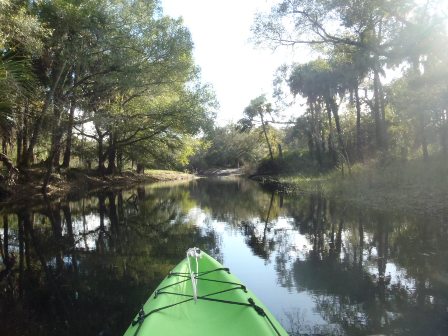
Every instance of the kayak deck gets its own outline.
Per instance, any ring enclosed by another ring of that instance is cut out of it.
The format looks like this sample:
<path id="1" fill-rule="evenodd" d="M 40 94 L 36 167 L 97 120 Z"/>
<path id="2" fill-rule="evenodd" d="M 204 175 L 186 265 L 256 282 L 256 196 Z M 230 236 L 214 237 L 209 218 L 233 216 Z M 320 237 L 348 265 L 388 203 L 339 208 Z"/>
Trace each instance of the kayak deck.
<path id="1" fill-rule="evenodd" d="M 218 336 L 223 335 L 287 335 L 286 331 L 255 295 L 242 284 L 230 271 L 204 252 L 200 251 L 200 258 L 187 257 L 176 266 L 160 284 L 144 305 L 127 330 L 124 336 L 175 335 L 195 336 L 208 335 Z M 196 283 L 197 301 L 195 298 L 193 282 Z M 192 281 L 190 269 L 194 272 Z M 196 272 L 196 260 L 198 265 L 198 272 Z"/>

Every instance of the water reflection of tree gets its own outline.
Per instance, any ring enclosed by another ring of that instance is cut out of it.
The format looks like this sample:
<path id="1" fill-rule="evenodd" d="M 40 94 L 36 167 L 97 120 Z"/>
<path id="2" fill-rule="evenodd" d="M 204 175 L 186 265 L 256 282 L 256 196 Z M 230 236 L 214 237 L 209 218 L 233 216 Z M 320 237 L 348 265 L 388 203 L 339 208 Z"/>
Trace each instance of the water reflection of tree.
<path id="1" fill-rule="evenodd" d="M 120 335 L 140 305 L 171 268 L 183 257 L 187 248 L 194 245 L 220 253 L 214 232 L 201 229 L 186 220 L 187 210 L 178 205 L 188 203 L 187 194 L 177 193 L 167 194 L 145 193 L 140 190 L 136 199 L 137 207 L 126 201 L 131 194 L 119 192 L 105 192 L 79 202 L 53 202 L 34 208 L 23 208 L 3 218 L 2 247 L 3 266 L 0 270 L 4 275 L 0 280 L 0 303 L 2 331 L 9 335 L 65 335 L 98 334 L 101 330 Z M 13 258 L 18 260 L 11 265 Z"/>
<path id="2" fill-rule="evenodd" d="M 103 192 L 76 202 L 60 201 L 40 205 L 34 208 L 24 207 L 1 217 L 3 226 L 0 237 L 3 264 L 0 269 L 0 324 L 5 335 L 97 334 L 108 329 L 119 335 L 142 303 L 171 267 L 181 259 L 188 247 L 195 245 L 212 252 L 214 256 L 220 257 L 219 238 L 213 227 L 215 220 L 228 221 L 227 229 L 243 234 L 246 243 L 256 256 L 273 262 L 281 285 L 290 289 L 306 290 L 313 296 L 317 310 L 328 323 L 327 327 L 300 324 L 295 330 L 297 335 L 306 333 L 363 335 L 367 334 L 448 335 L 446 312 L 448 297 L 446 274 L 448 269 L 448 225 L 445 217 L 419 219 L 395 214 L 373 213 L 351 208 L 315 195 L 281 199 L 279 195 L 263 192 L 249 182 L 227 181 L 214 182 L 200 180 L 189 185 L 154 188 L 141 188 L 128 192 Z M 199 227 L 191 214 L 199 206 L 210 215 Z M 294 243 L 294 236 L 302 234 L 309 244 L 304 248 Z M 402 270 L 399 278 L 387 270 L 392 264 Z M 292 225 L 287 228 L 278 228 L 279 218 Z"/>
<path id="3" fill-rule="evenodd" d="M 243 234 L 246 238 L 246 243 L 251 249 L 254 254 L 260 257 L 265 260 L 268 260 L 270 255 L 275 249 L 275 241 L 273 236 L 268 234 L 271 232 L 271 220 L 273 216 L 272 213 L 274 210 L 274 201 L 275 195 L 272 191 L 267 212 L 264 218 L 241 221 L 241 230 Z M 263 224 L 263 229 L 258 232 L 256 224 Z"/>
<path id="4" fill-rule="evenodd" d="M 280 212 L 279 202 L 276 201 L 271 204 L 271 193 L 262 192 L 259 186 L 252 181 L 238 178 L 237 179 L 224 178 L 220 179 L 199 179 L 196 187 L 189 187 L 190 198 L 194 199 L 201 208 L 209 212 L 215 220 L 227 222 L 235 227 L 239 227 L 242 221 L 258 220 L 264 222 L 269 212 L 269 219 L 274 220 L 279 216 Z"/>
<path id="5" fill-rule="evenodd" d="M 438 258 L 434 260 L 422 259 L 421 255 L 428 255 L 428 246 L 438 246 L 437 255 L 446 255 L 447 245 L 446 222 L 424 223 L 415 218 L 408 218 L 394 214 L 376 213 L 369 213 L 355 209 L 347 209 L 336 203 L 332 204 L 315 196 L 311 196 L 305 202 L 304 198 L 286 203 L 286 207 L 291 210 L 297 229 L 306 236 L 312 247 L 305 258 L 299 258 L 293 262 L 290 270 L 297 290 L 307 290 L 314 296 L 317 309 L 330 325 L 339 324 L 348 335 L 383 334 L 405 334 L 409 335 L 434 334 L 446 334 L 448 330 L 448 321 L 446 317 L 446 309 L 448 301 L 446 282 L 442 286 L 430 275 L 440 268 L 447 270 L 447 265 Z M 401 278 L 385 271 L 389 262 L 406 270 Z M 281 280 L 292 276 L 279 274 Z M 288 272 L 288 267 L 279 267 L 284 271 Z M 341 330 L 336 330 L 334 334 L 339 334 Z M 298 326 L 297 330 L 304 330 Z"/>
<path id="6" fill-rule="evenodd" d="M 224 221 L 230 225 L 229 229 L 236 230 L 243 234 L 247 245 L 256 256 L 268 261 L 276 247 L 277 232 L 271 229 L 275 226 L 276 221 L 284 212 L 282 209 L 282 197 L 273 192 L 263 192 L 258 185 L 251 181 L 239 178 L 222 178 L 224 179 L 207 180 L 199 180 L 196 187 L 190 188 L 190 196 L 204 209 L 208 210 L 212 218 L 218 221 Z"/>

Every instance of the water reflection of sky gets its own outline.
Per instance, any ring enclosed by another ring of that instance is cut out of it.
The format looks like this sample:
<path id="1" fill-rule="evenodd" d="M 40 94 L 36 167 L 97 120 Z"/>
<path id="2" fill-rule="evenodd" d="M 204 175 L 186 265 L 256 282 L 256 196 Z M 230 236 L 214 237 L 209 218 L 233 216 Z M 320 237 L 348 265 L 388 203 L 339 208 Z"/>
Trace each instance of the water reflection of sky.
<path id="1" fill-rule="evenodd" d="M 98 238 L 100 234 L 100 225 L 101 227 L 100 216 L 96 213 L 90 213 L 86 214 L 84 218 L 73 219 L 72 223 L 73 227 L 73 232 L 75 240 L 75 245 L 77 249 L 86 250 L 95 250 L 97 246 Z M 105 230 L 110 225 L 110 221 L 108 218 L 104 218 L 104 224 Z M 64 227 L 63 233 L 66 234 L 66 228 Z"/>
<path id="2" fill-rule="evenodd" d="M 220 236 L 220 251 L 225 265 L 259 296 L 286 328 L 301 335 L 306 334 L 339 335 L 352 334 L 346 330 L 381 330 L 381 328 L 403 328 L 415 334 L 403 321 L 407 319 L 395 301 L 405 300 L 407 309 L 412 310 L 413 297 L 417 285 L 415 277 L 388 252 L 389 247 L 383 247 L 383 254 L 378 252 L 378 239 L 383 239 L 384 230 L 393 230 L 394 226 L 384 226 L 380 220 L 369 227 L 365 223 L 362 233 L 358 230 L 356 222 L 351 222 L 343 217 L 337 220 L 330 218 L 334 225 L 333 238 L 328 230 L 321 235 L 324 247 L 318 255 L 321 261 L 313 264 L 311 256 L 315 251 L 312 230 L 302 234 L 298 230 L 297 217 L 290 216 L 288 210 L 283 209 L 273 217 L 248 216 L 241 220 L 234 212 L 222 217 L 223 210 L 217 212 L 221 215 L 214 217 L 209 205 L 206 209 L 196 206 L 188 211 L 185 220 L 196 225 L 206 231 L 212 230 Z M 315 279 L 320 283 L 315 286 L 301 282 L 311 277 L 296 276 L 295 271 L 312 272 L 314 266 L 318 272 L 320 267 L 335 267 L 340 269 L 334 274 L 321 273 L 336 279 Z M 330 266 L 329 254 L 336 244 L 338 225 L 343 221 L 347 223 L 340 230 L 341 248 L 337 256 L 337 262 Z M 263 256 L 258 255 L 251 243 L 252 237 L 269 251 Z M 330 286 L 344 286 L 344 277 L 354 277 L 342 292 Z M 433 295 L 426 295 L 430 304 L 436 302 Z M 375 217 L 362 219 L 375 221 Z M 274 246 L 271 251 L 269 245 L 272 241 Z M 247 227 L 251 227 L 248 239 Z M 360 248 L 360 236 L 364 246 Z M 230 220 L 216 220 L 223 217 Z M 353 285 L 360 288 L 348 288 Z M 359 270 L 356 265 L 363 265 Z"/>
<path id="3" fill-rule="evenodd" d="M 157 266 L 137 262 L 151 259 L 156 251 L 163 260 L 167 242 L 176 246 L 185 240 L 197 242 L 214 250 L 210 251 L 260 298 L 285 327 L 296 335 L 369 335 L 376 334 L 419 335 L 418 326 L 408 326 L 416 321 L 427 323 L 427 334 L 442 335 L 448 328 L 448 300 L 445 293 L 448 285 L 443 255 L 448 250 L 442 223 L 429 229 L 432 222 L 419 226 L 420 221 L 408 222 L 400 227 L 400 219 L 369 215 L 360 217 L 355 211 L 335 211 L 326 200 L 309 197 L 280 199 L 278 194 L 267 193 L 247 181 L 202 180 L 183 185 L 150 187 L 121 196 L 121 209 L 115 195 L 101 198 L 103 206 L 99 210 L 95 198 L 85 210 L 80 203 L 72 203 L 71 229 L 76 249 L 82 257 L 72 256 L 81 270 L 89 268 L 83 264 L 88 258 L 107 253 L 109 259 L 126 260 L 129 248 L 129 263 L 136 262 L 134 271 L 138 274 Z M 57 232 L 48 217 L 40 213 L 35 220 L 40 234 L 50 237 Z M 9 229 L 9 251 L 18 254 L 18 229 L 12 224 Z M 68 249 L 70 257 L 56 258 L 52 254 L 46 261 L 53 270 L 61 260 L 69 270 L 73 249 Z M 64 213 L 62 213 L 62 236 L 67 238 L 70 234 Z M 154 236 L 157 240 L 157 251 L 146 247 Z M 122 246 L 113 240 L 118 231 L 118 240 L 126 241 Z M 135 250 L 129 247 L 135 242 L 140 243 Z M 178 262 L 175 254 L 169 265 Z M 4 241 L 4 233 L 0 231 L 0 238 Z M 54 247 L 49 239 L 50 252 Z M 115 218 L 110 215 L 117 211 Z"/>
<path id="4" fill-rule="evenodd" d="M 224 259 L 223 264 L 255 293 L 270 309 L 283 325 L 288 326 L 291 320 L 297 318 L 299 314 L 300 323 L 307 325 L 328 325 L 317 311 L 313 295 L 305 291 L 296 289 L 294 285 L 290 288 L 284 287 L 279 284 L 275 261 L 278 256 L 276 252 L 272 253 L 266 261 L 254 255 L 245 242 L 245 237 L 234 227 L 225 222 L 212 219 L 209 213 L 203 211 L 199 208 L 192 208 L 186 216 L 190 221 L 194 220 L 197 226 L 207 230 L 212 226 L 215 231 L 221 235 L 221 251 Z M 292 268 L 292 262 L 297 258 L 304 259 L 311 246 L 305 236 L 293 229 L 291 217 L 280 217 L 269 223 L 271 232 L 275 235 L 287 232 L 289 242 L 288 254 L 289 258 L 288 268 Z M 256 235 L 260 237 L 263 233 L 265 223 L 254 217 L 250 222 L 255 225 Z"/>

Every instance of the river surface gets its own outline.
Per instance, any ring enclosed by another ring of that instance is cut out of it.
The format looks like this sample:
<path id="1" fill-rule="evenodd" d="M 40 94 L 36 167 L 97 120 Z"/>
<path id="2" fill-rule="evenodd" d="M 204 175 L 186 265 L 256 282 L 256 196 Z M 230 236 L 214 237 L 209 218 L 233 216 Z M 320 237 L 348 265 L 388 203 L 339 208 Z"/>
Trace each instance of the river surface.
<path id="1" fill-rule="evenodd" d="M 33 335 L 122 335 L 136 313 L 168 271 L 180 261 L 189 247 L 197 246 L 215 257 L 227 267 L 258 296 L 292 335 L 448 335 L 448 214 L 419 216 L 393 212 L 393 204 L 383 212 L 372 212 L 313 195 L 291 197 L 263 190 L 255 182 L 239 178 L 228 177 L 177 183 L 154 184 L 123 191 L 106 191 L 83 198 L 3 208 L 0 214 L 1 259 L 0 274 L 0 334 L 4 336 Z"/>

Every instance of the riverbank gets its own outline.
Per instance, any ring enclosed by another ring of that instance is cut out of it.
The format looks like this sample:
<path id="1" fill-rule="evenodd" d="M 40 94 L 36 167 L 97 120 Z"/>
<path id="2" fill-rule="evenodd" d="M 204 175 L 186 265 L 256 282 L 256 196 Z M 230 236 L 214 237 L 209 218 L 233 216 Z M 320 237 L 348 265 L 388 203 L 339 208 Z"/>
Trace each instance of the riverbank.
<path id="1" fill-rule="evenodd" d="M 337 170 L 325 174 L 312 176 L 299 174 L 271 176 L 255 176 L 254 179 L 271 188 L 288 193 L 300 194 L 307 193 L 319 193 L 327 197 L 349 202 L 358 206 L 373 209 L 387 209 L 405 211 L 422 214 L 443 213 L 448 212 L 448 165 L 445 159 L 433 159 L 429 161 L 417 160 L 405 162 L 395 162 L 386 164 L 373 161 L 353 166 L 351 175 L 343 174 Z"/>
<path id="2" fill-rule="evenodd" d="M 245 172 L 244 168 L 209 168 L 198 173 L 199 176 L 207 177 L 220 176 L 240 176 L 245 174 Z"/>
<path id="3" fill-rule="evenodd" d="M 83 194 L 98 191 L 102 189 L 127 188 L 138 184 L 168 181 L 195 179 L 196 175 L 181 172 L 165 170 L 146 170 L 144 174 L 139 174 L 132 171 L 125 171 L 119 174 L 109 175 L 102 175 L 93 170 L 69 169 L 63 170 L 59 173 L 52 174 L 49 185 L 47 187 L 45 196 L 42 192 L 42 184 L 44 172 L 41 168 L 34 168 L 27 171 L 25 177 L 14 186 L 9 188 L 8 193 L 3 195 L 0 203 L 12 203 L 31 202 L 45 198 L 52 199 L 62 197 L 69 195 Z"/>

